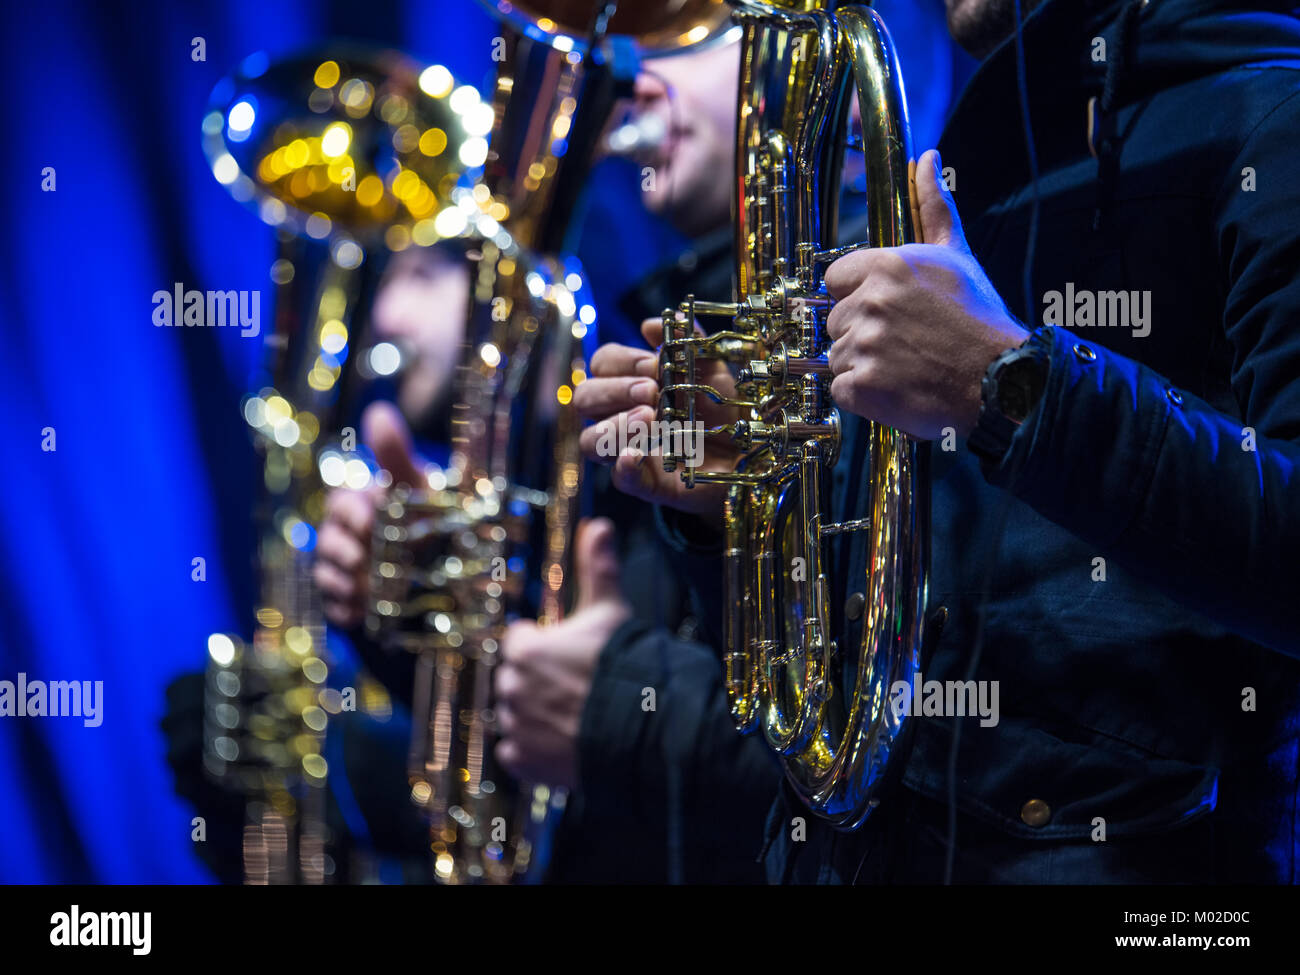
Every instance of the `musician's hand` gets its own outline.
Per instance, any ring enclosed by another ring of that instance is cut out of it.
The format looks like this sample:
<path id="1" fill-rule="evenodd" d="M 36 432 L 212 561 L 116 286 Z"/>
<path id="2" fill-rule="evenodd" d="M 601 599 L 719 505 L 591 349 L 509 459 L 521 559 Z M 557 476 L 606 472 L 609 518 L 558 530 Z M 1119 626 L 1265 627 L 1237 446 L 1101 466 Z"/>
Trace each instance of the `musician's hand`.
<path id="1" fill-rule="evenodd" d="M 582 522 L 575 541 L 575 566 L 578 588 L 574 613 L 558 624 L 542 628 L 530 621 L 515 622 L 507 629 L 502 644 L 502 661 L 495 671 L 496 708 L 501 736 L 495 755 L 504 769 L 521 781 L 568 787 L 578 784 L 578 731 L 599 656 L 616 629 L 631 616 L 631 608 L 621 594 L 613 525 L 607 518 Z"/>
<path id="2" fill-rule="evenodd" d="M 364 619 L 368 594 L 371 541 L 376 505 L 385 492 L 376 486 L 361 490 L 338 488 L 329 492 L 325 504 L 325 515 L 318 532 L 313 577 L 322 598 L 324 613 L 328 621 L 344 629 L 355 627 Z M 409 432 L 399 412 L 388 403 L 376 402 L 367 408 L 362 418 L 362 439 L 373 451 L 380 466 L 390 473 L 394 484 L 418 485 L 423 483 L 421 464 L 411 448 Z"/>
<path id="3" fill-rule="evenodd" d="M 651 503 L 666 505 L 720 523 L 724 489 L 719 485 L 700 484 L 689 490 L 682 481 L 680 468 L 672 472 L 663 470 L 661 446 L 650 443 L 648 434 L 657 431 L 655 423 L 659 392 L 656 352 L 612 343 L 600 347 L 591 360 L 591 376 L 575 389 L 574 404 L 581 415 L 596 422 L 584 429 L 579 440 L 585 457 L 613 466 L 613 482 L 620 490 Z M 697 470 L 734 471 L 739 455 L 724 435 L 706 438 L 690 437 L 684 442 L 698 457 Z M 698 360 L 698 382 L 714 386 L 723 396 L 735 396 L 734 382 L 727 366 L 719 361 Z M 736 409 L 719 405 L 704 396 L 696 396 L 698 418 L 706 428 L 733 422 L 738 416 Z M 642 323 L 642 332 L 651 347 L 662 342 L 662 320 L 649 319 Z M 639 431 L 646 431 L 648 451 L 639 450 L 633 441 Z"/>
<path id="4" fill-rule="evenodd" d="M 834 377 L 831 390 L 838 406 L 924 439 L 937 439 L 948 426 L 964 437 L 978 419 L 982 378 L 991 362 L 1004 351 L 1020 344 L 1029 334 L 1011 315 L 966 243 L 954 201 L 941 184 L 939 153 L 930 149 L 917 163 L 917 188 L 925 244 L 854 251 L 831 264 L 825 275 L 826 288 L 838 301 L 828 317 L 827 332 L 834 341 L 828 358 Z"/>

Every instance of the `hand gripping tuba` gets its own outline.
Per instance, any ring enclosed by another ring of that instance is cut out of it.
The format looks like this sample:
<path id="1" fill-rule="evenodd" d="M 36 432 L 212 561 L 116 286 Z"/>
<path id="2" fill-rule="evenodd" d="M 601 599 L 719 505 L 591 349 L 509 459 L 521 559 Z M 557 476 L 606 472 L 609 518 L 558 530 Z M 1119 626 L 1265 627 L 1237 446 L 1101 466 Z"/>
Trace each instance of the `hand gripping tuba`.
<path id="1" fill-rule="evenodd" d="M 664 452 L 666 470 L 682 467 L 687 485 L 707 481 L 728 484 L 724 511 L 726 614 L 723 637 L 728 695 L 733 718 L 743 732 L 759 729 L 782 760 L 788 781 L 812 810 L 843 830 L 858 827 L 878 800 L 875 793 L 907 722 L 889 704 L 895 681 L 911 681 L 921 644 L 928 551 L 928 485 L 923 448 L 898 430 L 866 423 L 867 517 L 835 522 L 830 507 L 833 468 L 846 450 L 830 389 L 825 322 L 830 303 L 820 282 L 824 266 L 850 248 L 836 248 L 840 173 L 852 93 L 860 105 L 867 180 L 866 246 L 892 246 L 915 241 L 910 140 L 900 71 L 884 23 L 867 7 L 847 7 L 832 13 L 814 0 L 771 4 L 739 0 L 732 15 L 743 28 L 736 152 L 736 297 L 730 302 L 687 301 L 664 314 L 659 418 L 672 429 L 731 439 L 743 454 L 734 472 L 712 473 L 691 468 L 682 452 Z M 831 586 L 829 546 L 857 533 L 865 555 L 864 607 L 860 645 L 841 648 L 835 620 L 843 618 L 844 593 Z M 730 364 L 737 383 L 734 396 L 698 382 L 697 363 L 718 359 Z M 737 421 L 704 431 L 695 416 L 697 395 L 738 409 Z M 705 337 L 693 332 L 696 316 L 732 318 L 730 326 Z"/>

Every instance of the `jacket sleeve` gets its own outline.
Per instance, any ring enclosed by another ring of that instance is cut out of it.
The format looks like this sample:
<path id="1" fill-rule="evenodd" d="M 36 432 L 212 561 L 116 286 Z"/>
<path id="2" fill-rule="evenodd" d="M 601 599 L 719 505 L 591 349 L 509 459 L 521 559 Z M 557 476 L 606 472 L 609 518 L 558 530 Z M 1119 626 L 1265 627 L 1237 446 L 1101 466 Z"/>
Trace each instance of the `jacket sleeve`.
<path id="1" fill-rule="evenodd" d="M 1231 385 L 1241 415 L 1228 416 L 1141 364 L 1052 326 L 1043 329 L 1051 347 L 1049 376 L 1040 404 L 1015 436 L 1005 458 L 984 476 L 1145 578 L 1173 598 L 1244 637 L 1300 658 L 1300 624 L 1295 615 L 1295 557 L 1300 548 L 1300 183 L 1289 155 L 1300 120 L 1300 98 L 1291 97 L 1257 128 L 1235 161 L 1216 206 L 1216 228 L 1227 291 L 1222 326 L 1233 353 Z M 1243 191 L 1240 173 L 1249 164 L 1262 180 L 1256 192 Z"/>
<path id="2" fill-rule="evenodd" d="M 579 765 L 582 792 L 606 808 L 623 807 L 665 821 L 669 880 L 704 882 L 762 879 L 756 860 L 762 841 L 764 820 L 779 785 L 780 770 L 758 737 L 741 737 L 732 724 L 726 702 L 720 663 L 709 648 L 680 640 L 635 619 L 614 633 L 600 659 L 579 732 Z M 686 877 L 686 867 L 700 873 Z"/>

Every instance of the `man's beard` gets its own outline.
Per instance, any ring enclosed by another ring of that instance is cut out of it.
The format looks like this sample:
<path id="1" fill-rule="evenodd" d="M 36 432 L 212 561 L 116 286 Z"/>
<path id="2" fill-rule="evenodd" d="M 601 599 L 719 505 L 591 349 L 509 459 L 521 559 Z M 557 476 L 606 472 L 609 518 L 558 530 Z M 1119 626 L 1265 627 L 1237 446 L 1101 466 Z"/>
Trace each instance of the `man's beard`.
<path id="1" fill-rule="evenodd" d="M 983 59 L 1004 40 L 1012 35 L 1015 29 L 1015 0 L 945 0 L 948 28 L 953 37 L 961 47 L 976 57 Z M 1045 0 L 1021 0 L 1022 19 L 1041 4 Z"/>

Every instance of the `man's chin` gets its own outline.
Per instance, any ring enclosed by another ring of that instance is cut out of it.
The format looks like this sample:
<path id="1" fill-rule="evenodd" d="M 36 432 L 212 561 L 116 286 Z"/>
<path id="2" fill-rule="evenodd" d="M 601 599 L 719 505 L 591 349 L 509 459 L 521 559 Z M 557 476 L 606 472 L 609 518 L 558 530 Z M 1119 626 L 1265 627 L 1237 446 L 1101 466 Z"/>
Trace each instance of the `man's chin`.
<path id="1" fill-rule="evenodd" d="M 1015 0 L 946 0 L 945 4 L 947 24 L 950 34 L 963 49 L 974 56 L 982 59 L 1014 32 L 1015 19 L 1014 10 Z M 1026 17 L 1041 4 L 1042 0 L 1021 0 L 1022 17 Z"/>
<path id="2" fill-rule="evenodd" d="M 653 170 L 654 176 L 653 188 L 644 188 L 644 182 L 642 195 L 645 208 L 654 215 L 665 218 L 672 217 L 669 208 L 672 201 L 671 185 L 671 170 L 667 167 Z"/>

